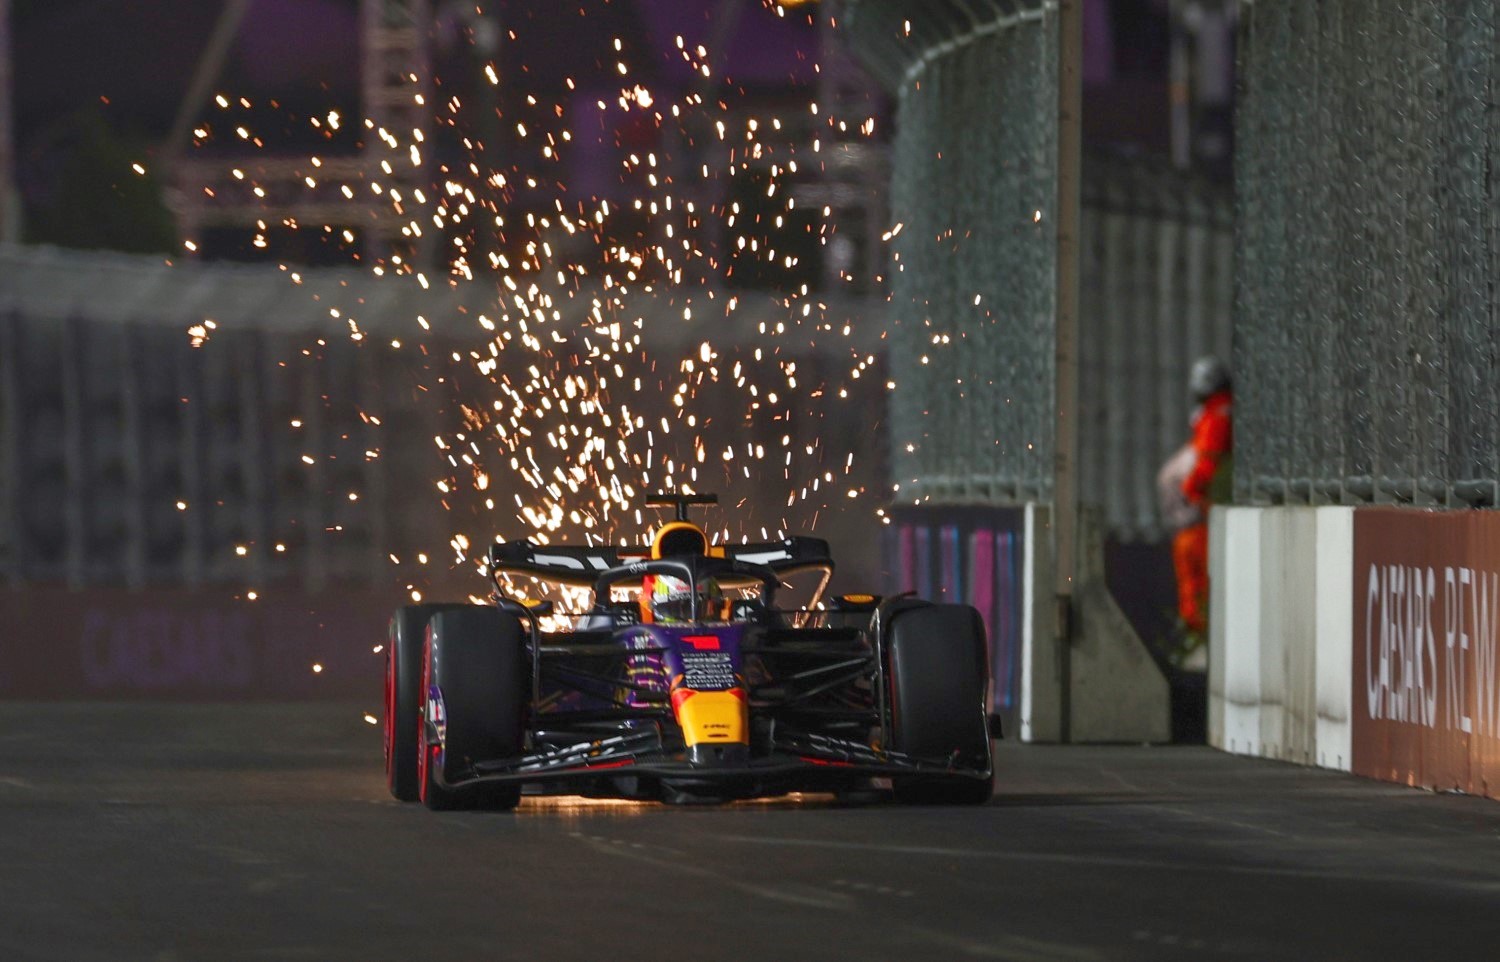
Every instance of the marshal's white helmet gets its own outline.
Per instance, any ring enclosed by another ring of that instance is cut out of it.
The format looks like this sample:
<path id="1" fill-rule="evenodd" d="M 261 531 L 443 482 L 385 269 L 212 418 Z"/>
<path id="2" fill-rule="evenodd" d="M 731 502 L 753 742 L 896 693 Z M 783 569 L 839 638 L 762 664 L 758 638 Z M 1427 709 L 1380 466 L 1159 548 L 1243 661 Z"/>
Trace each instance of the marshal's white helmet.
<path id="1" fill-rule="evenodd" d="M 1228 367 L 1217 356 L 1207 355 L 1195 361 L 1191 369 L 1189 380 L 1189 389 L 1195 401 L 1201 402 L 1210 396 L 1231 386 L 1231 379 Z"/>

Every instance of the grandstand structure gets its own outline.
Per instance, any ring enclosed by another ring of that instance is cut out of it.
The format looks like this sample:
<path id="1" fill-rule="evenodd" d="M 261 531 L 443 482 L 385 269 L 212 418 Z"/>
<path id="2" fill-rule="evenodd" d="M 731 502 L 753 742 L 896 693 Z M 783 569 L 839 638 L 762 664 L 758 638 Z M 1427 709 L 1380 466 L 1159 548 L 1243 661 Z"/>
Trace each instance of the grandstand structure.
<path id="1" fill-rule="evenodd" d="M 172 162 L 173 189 L 169 196 L 181 237 L 192 254 L 206 229 L 225 228 L 264 232 L 273 226 L 314 227 L 328 224 L 356 229 L 358 246 L 368 257 L 396 253 L 410 259 L 424 244 L 391 202 L 391 196 L 410 198 L 429 187 L 429 159 L 423 151 L 434 126 L 427 38 L 432 16 L 429 0 L 360 0 L 360 89 L 364 126 L 359 153 L 316 158 L 251 154 L 231 159 L 219 156 L 199 157 L 180 153 Z M 362 118 L 344 118 L 346 123 L 359 124 Z M 346 189 L 357 199 L 352 205 Z"/>
<path id="2" fill-rule="evenodd" d="M 425 553 L 450 567 L 455 530 L 516 530 L 512 505 L 530 489 L 499 466 L 490 494 L 503 510 L 480 511 L 476 493 L 441 495 L 435 485 L 452 468 L 433 438 L 466 431 L 463 405 L 483 407 L 500 397 L 494 382 L 474 374 L 478 359 L 496 357 L 499 377 L 524 385 L 537 354 L 495 351 L 478 315 L 498 312 L 492 284 L 438 284 L 426 289 L 410 277 L 380 277 L 360 269 L 279 270 L 258 265 L 166 263 L 159 258 L 18 247 L 0 249 L 0 576 L 9 582 L 136 587 L 153 585 L 387 583 L 404 576 L 391 562 Z M 749 375 L 769 379 L 781 360 L 794 364 L 805 384 L 846 384 L 853 397 L 806 418 L 781 413 L 747 425 L 723 416 L 711 439 L 715 451 L 749 442 L 778 447 L 784 434 L 814 448 L 822 435 L 853 437 L 884 392 L 878 376 L 848 382 L 849 352 L 878 353 L 881 301 L 872 298 L 833 300 L 822 322 L 852 333 L 835 341 L 789 340 L 775 358 L 755 359 L 762 331 L 788 319 L 784 302 L 772 292 L 736 292 L 742 307 L 707 330 L 684 323 L 672 292 L 641 290 L 624 298 L 621 316 L 642 317 L 643 347 L 653 358 L 695 357 L 705 337 Z M 790 512 L 746 479 L 727 476 L 715 485 L 727 503 L 750 501 L 739 517 L 772 527 L 814 521 L 815 506 Z M 869 538 L 873 518 L 823 511 L 820 527 L 854 543 Z M 558 335 L 557 356 L 587 354 L 588 324 Z M 853 486 L 878 489 L 881 463 L 877 455 L 845 478 Z M 675 413 L 669 397 L 636 404 L 650 422 Z"/>

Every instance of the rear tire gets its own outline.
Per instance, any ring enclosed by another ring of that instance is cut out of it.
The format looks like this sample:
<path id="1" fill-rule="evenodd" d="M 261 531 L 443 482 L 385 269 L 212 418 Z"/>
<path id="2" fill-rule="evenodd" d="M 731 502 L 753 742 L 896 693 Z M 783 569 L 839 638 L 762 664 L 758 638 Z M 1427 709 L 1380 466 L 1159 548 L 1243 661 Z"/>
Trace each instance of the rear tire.
<path id="1" fill-rule="evenodd" d="M 387 781 L 392 795 L 398 800 L 412 802 L 420 799 L 420 784 L 418 778 L 418 735 L 423 647 L 427 625 L 432 616 L 441 611 L 462 607 L 457 604 L 407 605 L 397 610 L 390 620 L 386 652 L 384 740 Z"/>
<path id="2" fill-rule="evenodd" d="M 937 774 L 893 777 L 892 786 L 898 802 L 920 804 L 982 804 L 993 794 L 993 764 L 986 701 L 989 680 L 988 649 L 983 623 L 976 609 L 963 605 L 925 605 L 897 611 L 889 622 L 886 647 L 891 746 L 895 750 L 921 759 L 946 760 L 963 769 L 991 774 L 991 778 Z"/>
<path id="3" fill-rule="evenodd" d="M 524 743 L 524 705 L 529 672 L 525 671 L 522 629 L 515 617 L 488 606 L 462 606 L 436 614 L 429 622 L 424 649 L 421 717 L 417 726 L 421 750 L 418 756 L 420 795 L 427 808 L 439 810 L 460 808 L 511 809 L 519 803 L 520 784 L 483 784 L 453 788 L 446 785 L 466 776 L 474 763 L 519 756 Z"/>

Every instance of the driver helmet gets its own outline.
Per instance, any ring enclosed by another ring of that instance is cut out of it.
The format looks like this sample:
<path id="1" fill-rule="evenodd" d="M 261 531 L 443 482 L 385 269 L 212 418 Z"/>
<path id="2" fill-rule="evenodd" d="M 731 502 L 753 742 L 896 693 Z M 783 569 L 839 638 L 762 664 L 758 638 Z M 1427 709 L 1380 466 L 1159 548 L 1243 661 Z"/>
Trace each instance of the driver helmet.
<path id="1" fill-rule="evenodd" d="M 642 613 L 651 621 L 657 623 L 688 622 L 693 616 L 693 594 L 691 586 L 684 580 L 668 575 L 649 575 L 643 583 L 641 598 Z M 685 521 L 676 521 L 664 525 L 653 538 L 651 555 L 654 559 L 688 556 L 706 556 L 709 549 L 707 535 L 697 526 Z M 706 578 L 698 586 L 698 610 L 700 619 L 716 620 L 716 613 L 722 606 L 722 593 L 716 581 Z"/>
<path id="2" fill-rule="evenodd" d="M 686 581 L 669 575 L 648 576 L 644 592 L 652 621 L 659 624 L 682 623 L 690 621 L 693 616 L 693 590 Z M 700 583 L 697 593 L 698 612 L 700 620 L 715 620 L 715 614 L 722 606 L 723 594 L 715 579 L 706 579 Z"/>
<path id="3" fill-rule="evenodd" d="M 708 554 L 708 540 L 704 532 L 695 525 L 685 522 L 673 522 L 663 526 L 657 533 L 652 544 L 652 557 L 657 559 L 675 556 L 687 555 L 702 556 Z"/>

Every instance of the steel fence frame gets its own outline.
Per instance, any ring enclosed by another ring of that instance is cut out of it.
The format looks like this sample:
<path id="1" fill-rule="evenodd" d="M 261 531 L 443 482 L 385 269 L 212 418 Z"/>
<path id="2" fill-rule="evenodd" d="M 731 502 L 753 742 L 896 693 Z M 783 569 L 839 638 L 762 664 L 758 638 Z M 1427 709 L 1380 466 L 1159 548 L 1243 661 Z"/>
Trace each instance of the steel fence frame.
<path id="1" fill-rule="evenodd" d="M 858 0 L 845 14 L 853 43 L 897 98 L 892 209 L 893 502 L 898 506 L 967 504 L 1007 506 L 1052 499 L 1054 434 L 1057 108 L 1058 11 L 1049 2 L 938 3 L 919 12 L 882 0 Z M 1187 439 L 1191 406 L 1186 385 L 1190 364 L 1201 354 L 1230 354 L 1233 294 L 1233 199 L 1229 187 L 1149 161 L 1090 154 L 1083 168 L 1079 340 L 1079 497 L 1099 509 L 1113 538 L 1157 540 L 1164 536 L 1155 482 L 1159 466 Z"/>

